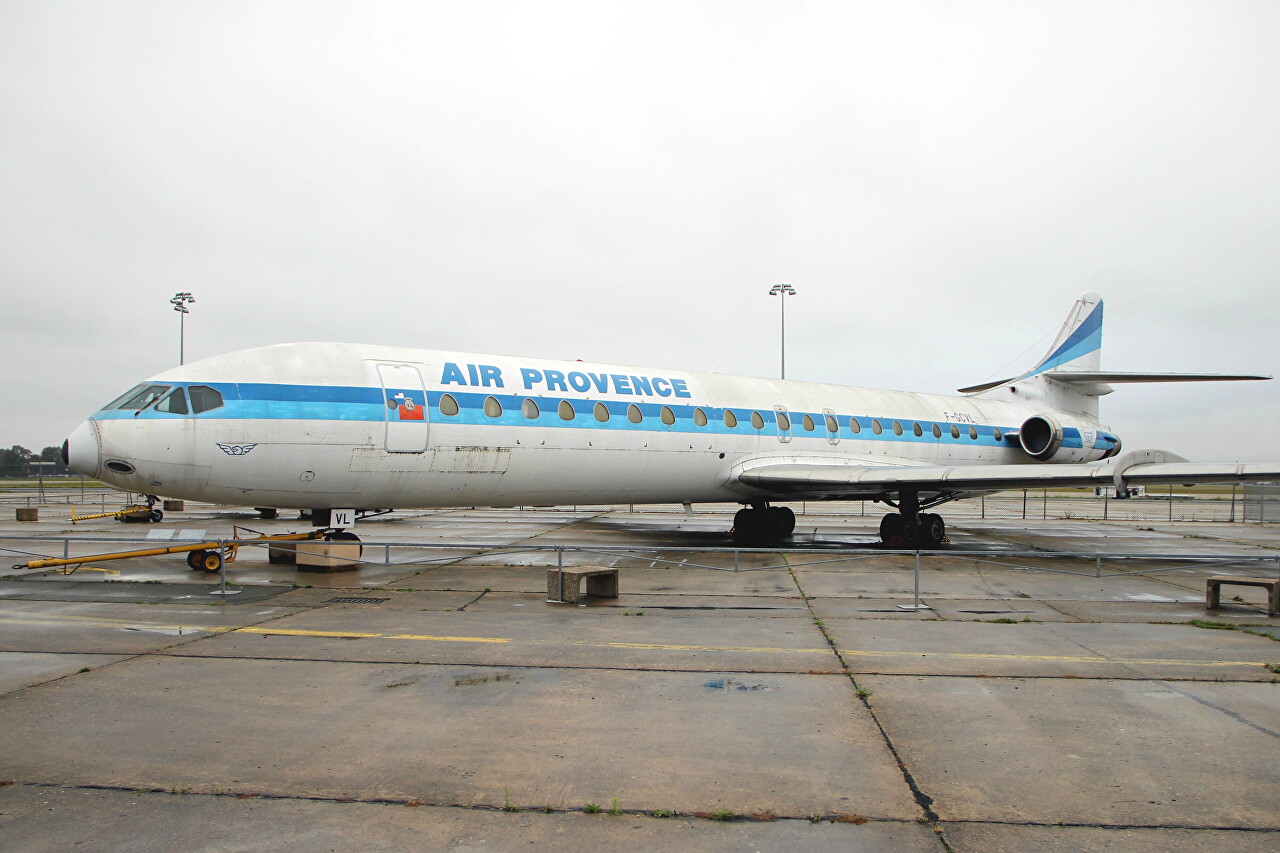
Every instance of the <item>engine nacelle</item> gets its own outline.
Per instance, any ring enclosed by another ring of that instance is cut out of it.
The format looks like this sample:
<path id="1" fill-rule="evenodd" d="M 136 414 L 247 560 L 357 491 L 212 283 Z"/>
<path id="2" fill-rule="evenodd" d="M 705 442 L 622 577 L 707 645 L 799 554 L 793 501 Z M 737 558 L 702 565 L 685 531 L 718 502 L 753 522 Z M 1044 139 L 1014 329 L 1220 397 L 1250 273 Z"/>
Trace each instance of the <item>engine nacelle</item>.
<path id="1" fill-rule="evenodd" d="M 1112 456 L 1119 451 L 1120 442 L 1116 436 L 1098 429 L 1096 425 L 1072 421 L 1064 425 L 1056 415 L 1039 414 L 1026 419 L 1019 429 L 1018 440 L 1023 450 L 1029 455 L 1039 460 L 1065 463 L 1094 461 Z"/>

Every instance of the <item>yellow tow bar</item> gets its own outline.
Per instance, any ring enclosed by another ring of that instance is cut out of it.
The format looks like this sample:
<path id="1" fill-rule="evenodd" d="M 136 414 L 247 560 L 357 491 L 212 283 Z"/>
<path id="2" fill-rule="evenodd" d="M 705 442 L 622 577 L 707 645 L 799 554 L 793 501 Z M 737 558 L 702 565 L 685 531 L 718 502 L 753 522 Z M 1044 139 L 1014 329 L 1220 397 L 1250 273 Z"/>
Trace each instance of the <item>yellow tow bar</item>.
<path id="1" fill-rule="evenodd" d="M 73 566 L 115 560 L 188 553 L 188 566 L 214 573 L 221 569 L 224 557 L 228 562 L 234 561 L 240 545 L 276 541 L 297 541 L 319 538 L 325 531 L 313 531 L 305 533 L 262 535 L 252 538 L 239 538 L 239 528 L 233 528 L 233 539 L 226 541 L 207 541 L 155 548 L 134 550 L 69 558 L 54 558 L 34 560 L 12 566 L 16 569 L 40 569 Z"/>
<path id="2" fill-rule="evenodd" d="M 104 518 L 115 518 L 119 520 L 133 520 L 137 521 L 150 520 L 159 520 L 152 517 L 152 512 L 161 513 L 146 504 L 130 504 L 120 510 L 86 515 L 77 515 L 75 506 L 71 506 L 71 520 L 73 524 L 80 521 Z"/>

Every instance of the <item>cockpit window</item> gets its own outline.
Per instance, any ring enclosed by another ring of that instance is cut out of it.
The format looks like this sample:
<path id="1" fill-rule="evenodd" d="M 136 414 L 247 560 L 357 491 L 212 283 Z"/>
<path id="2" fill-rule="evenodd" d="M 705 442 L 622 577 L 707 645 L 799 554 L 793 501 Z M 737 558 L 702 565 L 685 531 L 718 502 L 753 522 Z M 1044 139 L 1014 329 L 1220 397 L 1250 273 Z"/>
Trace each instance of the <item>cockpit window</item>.
<path id="1" fill-rule="evenodd" d="M 119 410 L 134 411 L 140 411 L 149 406 L 166 393 L 172 387 L 167 385 L 149 385 L 141 387 L 141 389 L 118 405 Z"/>
<path id="2" fill-rule="evenodd" d="M 192 412 L 198 414 L 222 407 L 224 403 L 221 393 L 211 387 L 202 385 L 193 385 L 188 388 L 188 393 L 190 397 Z"/>
<path id="3" fill-rule="evenodd" d="M 185 392 L 180 388 L 176 388 L 171 392 L 155 406 L 155 411 L 166 413 L 180 415 L 185 415 L 189 413 Z"/>
<path id="4" fill-rule="evenodd" d="M 116 409 L 121 404 L 146 387 L 145 385 L 136 385 L 121 395 L 102 407 L 103 411 Z"/>

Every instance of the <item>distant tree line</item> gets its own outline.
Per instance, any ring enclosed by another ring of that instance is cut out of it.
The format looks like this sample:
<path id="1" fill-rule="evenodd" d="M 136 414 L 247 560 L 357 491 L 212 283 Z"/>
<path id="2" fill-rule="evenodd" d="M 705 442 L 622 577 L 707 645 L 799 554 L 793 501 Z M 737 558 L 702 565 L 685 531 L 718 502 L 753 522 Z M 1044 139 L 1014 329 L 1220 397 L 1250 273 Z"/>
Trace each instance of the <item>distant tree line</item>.
<path id="1" fill-rule="evenodd" d="M 49 446 L 36 453 L 21 445 L 15 445 L 7 449 L 0 449 L 0 476 L 29 476 L 34 470 L 29 463 L 43 462 L 55 463 L 52 469 L 45 468 L 47 473 L 64 474 L 69 472 L 62 463 L 60 447 Z"/>

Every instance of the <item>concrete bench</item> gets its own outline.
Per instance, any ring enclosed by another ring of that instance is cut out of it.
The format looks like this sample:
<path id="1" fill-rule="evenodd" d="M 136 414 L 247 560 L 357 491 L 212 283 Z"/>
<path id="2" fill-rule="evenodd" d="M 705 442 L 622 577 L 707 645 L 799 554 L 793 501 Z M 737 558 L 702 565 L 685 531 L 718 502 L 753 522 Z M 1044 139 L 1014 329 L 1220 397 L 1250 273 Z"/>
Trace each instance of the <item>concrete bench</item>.
<path id="1" fill-rule="evenodd" d="M 583 597 L 617 598 L 619 585 L 619 569 L 596 566 L 581 566 L 563 569 L 551 568 L 547 570 L 547 603 L 578 603 Z M 584 596 L 581 589 L 581 581 L 586 578 L 586 592 Z"/>
<path id="2" fill-rule="evenodd" d="M 1220 586 L 1225 585 L 1234 585 L 1262 587 L 1267 590 L 1268 598 L 1267 613 L 1271 616 L 1276 616 L 1280 611 L 1280 579 L 1228 576 L 1212 576 L 1206 579 L 1206 610 L 1218 609 L 1220 605 Z"/>

